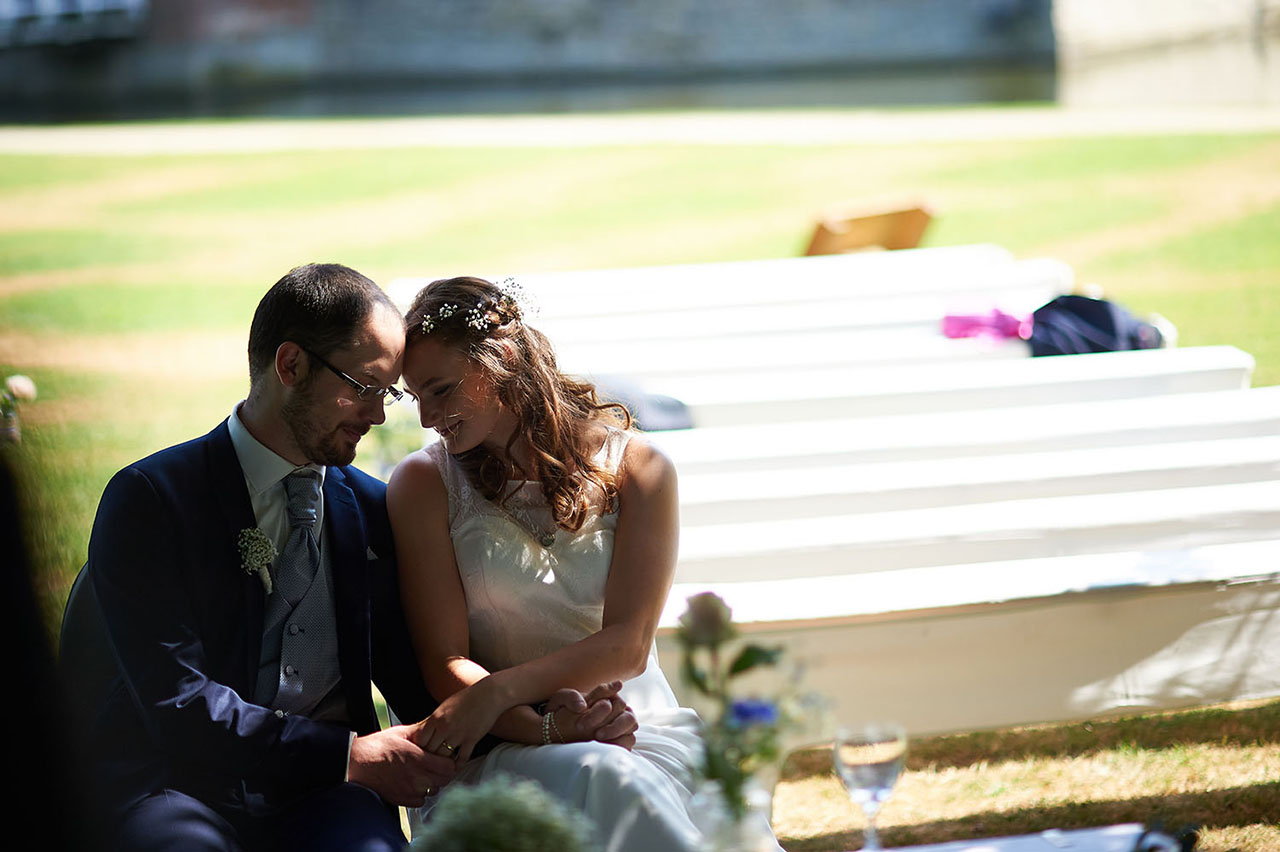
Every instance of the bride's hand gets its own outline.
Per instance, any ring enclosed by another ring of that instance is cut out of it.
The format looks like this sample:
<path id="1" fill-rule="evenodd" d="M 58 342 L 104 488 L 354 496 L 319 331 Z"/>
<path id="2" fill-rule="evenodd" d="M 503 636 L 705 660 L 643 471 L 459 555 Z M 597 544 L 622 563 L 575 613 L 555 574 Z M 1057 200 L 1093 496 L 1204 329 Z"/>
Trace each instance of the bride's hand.
<path id="1" fill-rule="evenodd" d="M 634 745 L 638 723 L 630 708 L 618 695 L 621 685 L 620 680 L 607 684 L 601 684 L 584 696 L 575 690 L 563 689 L 553 694 L 547 703 L 547 713 L 554 713 L 557 733 L 567 742 L 599 741 L 631 749 Z"/>
<path id="2" fill-rule="evenodd" d="M 492 728 L 500 715 L 509 708 L 490 686 L 487 677 L 455 693 L 442 702 L 430 716 L 417 724 L 414 740 L 424 752 L 450 757 L 460 766 L 468 760 L 475 746 Z"/>

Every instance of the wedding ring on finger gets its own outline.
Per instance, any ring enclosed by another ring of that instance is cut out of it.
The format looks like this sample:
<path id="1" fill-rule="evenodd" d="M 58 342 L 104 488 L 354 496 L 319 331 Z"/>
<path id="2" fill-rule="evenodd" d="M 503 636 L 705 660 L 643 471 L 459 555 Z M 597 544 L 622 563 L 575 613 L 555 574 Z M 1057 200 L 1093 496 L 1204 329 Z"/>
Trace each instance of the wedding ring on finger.
<path id="1" fill-rule="evenodd" d="M 457 746 L 451 745 L 446 741 L 442 741 L 439 748 L 441 748 L 451 755 L 457 752 L 458 748 Z"/>

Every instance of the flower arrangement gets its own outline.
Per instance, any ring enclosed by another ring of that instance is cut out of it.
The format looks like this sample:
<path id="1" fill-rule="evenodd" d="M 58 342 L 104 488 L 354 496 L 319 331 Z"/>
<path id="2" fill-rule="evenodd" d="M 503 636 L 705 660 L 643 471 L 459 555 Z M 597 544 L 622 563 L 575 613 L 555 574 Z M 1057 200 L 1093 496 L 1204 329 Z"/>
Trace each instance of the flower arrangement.
<path id="1" fill-rule="evenodd" d="M 258 576 L 267 595 L 273 594 L 273 587 L 270 569 L 278 554 L 275 545 L 261 529 L 256 527 L 240 530 L 237 542 L 242 561 L 241 566 L 245 573 Z"/>
<path id="2" fill-rule="evenodd" d="M 11 375 L 5 381 L 4 388 L 0 392 L 0 440 L 8 440 L 16 443 L 20 441 L 21 435 L 18 414 L 18 404 L 22 401 L 31 401 L 37 398 L 36 384 L 26 375 Z"/>
<path id="3" fill-rule="evenodd" d="M 447 787 L 432 811 L 424 832 L 414 838 L 409 852 L 575 852 L 587 852 L 598 848 L 593 827 L 588 818 L 553 797 L 535 782 L 516 778 L 504 773 L 499 773 L 479 785 L 471 786 L 455 783 Z"/>
<path id="4" fill-rule="evenodd" d="M 766 769 L 773 770 L 783 757 L 783 733 L 800 726 L 801 715 L 798 701 L 788 698 L 736 697 L 733 691 L 734 679 L 761 666 L 776 666 L 782 657 L 782 649 L 747 643 L 730 656 L 724 647 L 738 636 L 729 606 L 718 596 L 709 592 L 689 597 L 687 610 L 680 618 L 677 637 L 683 649 L 682 674 L 686 682 L 713 702 L 718 715 L 704 724 L 703 776 L 718 785 L 728 816 L 735 822 L 741 822 L 749 809 L 748 794 L 751 780 Z"/>

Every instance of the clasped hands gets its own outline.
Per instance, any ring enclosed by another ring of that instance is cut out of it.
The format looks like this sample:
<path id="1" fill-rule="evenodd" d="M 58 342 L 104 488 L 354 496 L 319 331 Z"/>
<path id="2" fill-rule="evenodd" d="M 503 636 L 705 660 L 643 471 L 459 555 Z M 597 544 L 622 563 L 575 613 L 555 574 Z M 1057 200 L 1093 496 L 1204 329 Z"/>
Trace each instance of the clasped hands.
<path id="1" fill-rule="evenodd" d="M 512 705 L 503 697 L 492 679 L 486 678 L 449 697 L 426 719 L 419 723 L 414 740 L 426 753 L 453 757 L 460 766 L 468 760 L 475 745 L 493 728 L 499 716 Z M 634 715 L 619 695 L 621 680 L 597 686 L 585 695 L 573 689 L 559 689 L 548 699 L 546 713 L 553 713 L 560 740 L 567 742 L 601 741 L 630 749 L 634 744 L 637 725 Z M 537 715 L 530 707 L 520 707 L 517 711 L 536 721 Z"/>
<path id="2" fill-rule="evenodd" d="M 483 687 L 483 680 L 447 698 L 427 719 L 412 725 L 397 726 L 355 739 L 352 744 L 348 780 L 369 787 L 390 803 L 410 807 L 422 807 L 426 798 L 440 789 L 470 757 L 477 742 L 492 728 L 503 709 Z M 546 713 L 554 713 L 555 727 L 566 742 L 598 741 L 632 749 L 638 724 L 632 711 L 619 696 L 621 680 L 599 685 L 585 695 L 574 689 L 560 689 L 548 699 Z M 523 708 L 533 715 L 532 708 Z"/>

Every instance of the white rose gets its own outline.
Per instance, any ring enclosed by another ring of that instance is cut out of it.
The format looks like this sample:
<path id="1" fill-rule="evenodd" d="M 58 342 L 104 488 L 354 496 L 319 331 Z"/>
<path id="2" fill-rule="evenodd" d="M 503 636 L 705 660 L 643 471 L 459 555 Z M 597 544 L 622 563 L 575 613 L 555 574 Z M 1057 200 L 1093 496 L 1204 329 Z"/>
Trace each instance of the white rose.
<path id="1" fill-rule="evenodd" d="M 36 386 L 32 379 L 24 375 L 15 375 L 8 377 L 5 384 L 9 393 L 14 399 L 21 400 L 35 400 L 37 396 L 37 391 Z"/>

